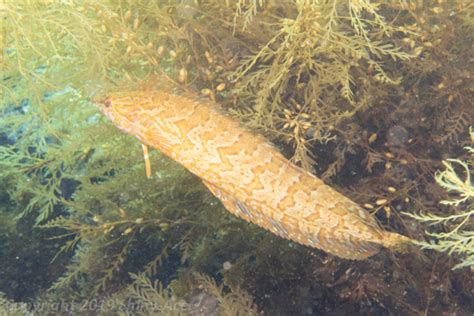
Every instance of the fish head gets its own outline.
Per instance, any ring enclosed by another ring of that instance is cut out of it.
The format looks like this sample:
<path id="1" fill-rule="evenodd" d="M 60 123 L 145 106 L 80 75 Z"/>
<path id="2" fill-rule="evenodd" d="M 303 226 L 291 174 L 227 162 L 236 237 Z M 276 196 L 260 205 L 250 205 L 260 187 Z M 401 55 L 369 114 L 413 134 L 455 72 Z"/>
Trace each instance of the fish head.
<path id="1" fill-rule="evenodd" d="M 91 101 L 100 111 L 110 119 L 113 120 L 113 115 L 112 117 L 113 110 L 112 108 L 113 102 L 111 97 L 105 96 L 107 97 L 93 97 Z"/>
<path id="2" fill-rule="evenodd" d="M 128 94 L 121 95 L 119 94 L 117 95 L 99 96 L 92 98 L 92 103 L 99 108 L 100 111 L 108 118 L 118 127 L 123 130 L 129 132 L 133 127 L 137 119 L 138 113 L 140 109 L 138 100 L 137 100 L 132 96 Z"/>

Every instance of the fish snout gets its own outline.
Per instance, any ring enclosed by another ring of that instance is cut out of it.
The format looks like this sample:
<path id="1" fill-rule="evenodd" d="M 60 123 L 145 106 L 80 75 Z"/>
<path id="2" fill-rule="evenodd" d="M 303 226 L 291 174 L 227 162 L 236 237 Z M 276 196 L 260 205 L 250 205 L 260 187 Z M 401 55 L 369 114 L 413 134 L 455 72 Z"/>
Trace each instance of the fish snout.
<path id="1" fill-rule="evenodd" d="M 90 100 L 99 110 L 104 115 L 109 119 L 112 119 L 112 110 L 111 105 L 112 107 L 112 101 L 110 97 L 99 97 L 95 96 L 90 99 Z"/>
<path id="2" fill-rule="evenodd" d="M 112 105 L 112 101 L 110 97 L 93 97 L 92 96 L 91 101 L 93 104 L 101 109 L 105 109 L 111 107 Z"/>

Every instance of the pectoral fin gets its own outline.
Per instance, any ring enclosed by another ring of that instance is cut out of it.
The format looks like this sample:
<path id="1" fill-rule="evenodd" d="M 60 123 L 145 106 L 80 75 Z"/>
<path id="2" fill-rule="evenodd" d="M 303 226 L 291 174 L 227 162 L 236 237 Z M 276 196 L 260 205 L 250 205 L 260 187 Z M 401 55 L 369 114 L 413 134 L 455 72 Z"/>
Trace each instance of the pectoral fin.
<path id="1" fill-rule="evenodd" d="M 151 131 L 153 132 L 151 132 L 147 134 L 147 138 L 151 146 L 156 148 L 165 153 L 167 153 L 171 152 L 171 147 L 175 144 L 171 143 L 171 142 L 169 138 L 165 137 L 163 137 L 160 133 Z"/>

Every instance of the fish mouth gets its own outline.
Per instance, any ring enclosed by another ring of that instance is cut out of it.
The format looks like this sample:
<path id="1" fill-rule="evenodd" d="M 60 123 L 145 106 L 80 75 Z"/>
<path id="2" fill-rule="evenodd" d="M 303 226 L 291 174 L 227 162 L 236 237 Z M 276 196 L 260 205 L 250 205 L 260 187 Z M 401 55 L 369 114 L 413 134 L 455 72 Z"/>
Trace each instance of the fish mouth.
<path id="1" fill-rule="evenodd" d="M 91 100 L 91 102 L 95 105 L 100 108 L 108 108 L 113 105 L 110 97 L 92 97 Z"/>

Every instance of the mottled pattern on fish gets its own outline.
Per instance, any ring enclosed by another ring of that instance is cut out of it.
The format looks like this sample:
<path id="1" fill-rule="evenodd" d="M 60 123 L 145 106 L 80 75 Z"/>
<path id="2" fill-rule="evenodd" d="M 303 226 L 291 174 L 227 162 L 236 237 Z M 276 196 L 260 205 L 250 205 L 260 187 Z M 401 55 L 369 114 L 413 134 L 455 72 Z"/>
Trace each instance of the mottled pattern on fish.
<path id="1" fill-rule="evenodd" d="M 408 238 L 381 230 L 374 217 L 354 202 L 325 184 L 321 180 L 290 162 L 272 145 L 263 137 L 244 128 L 236 121 L 218 111 L 216 105 L 209 101 L 200 101 L 196 98 L 181 96 L 159 91 L 137 91 L 112 94 L 98 103 L 102 111 L 122 130 L 137 137 L 142 143 L 154 147 L 181 164 L 203 180 L 204 184 L 220 199 L 227 210 L 245 220 L 256 224 L 279 236 L 306 245 L 320 249 L 343 258 L 356 259 L 364 259 L 378 252 L 382 246 L 391 248 L 409 242 Z"/>

